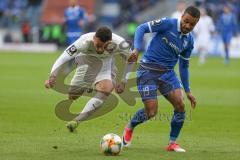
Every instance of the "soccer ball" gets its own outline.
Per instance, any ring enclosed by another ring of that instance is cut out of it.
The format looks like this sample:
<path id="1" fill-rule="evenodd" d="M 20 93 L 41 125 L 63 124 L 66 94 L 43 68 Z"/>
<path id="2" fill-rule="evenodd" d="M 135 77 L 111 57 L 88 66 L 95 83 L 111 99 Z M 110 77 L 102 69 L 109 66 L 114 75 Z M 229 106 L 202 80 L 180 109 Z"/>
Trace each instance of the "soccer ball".
<path id="1" fill-rule="evenodd" d="M 112 133 L 108 134 L 106 134 L 102 139 L 100 143 L 100 148 L 101 152 L 105 155 L 109 155 L 114 156 L 119 155 L 120 151 L 121 153 L 122 146 L 122 142 L 121 138 L 117 135 Z"/>

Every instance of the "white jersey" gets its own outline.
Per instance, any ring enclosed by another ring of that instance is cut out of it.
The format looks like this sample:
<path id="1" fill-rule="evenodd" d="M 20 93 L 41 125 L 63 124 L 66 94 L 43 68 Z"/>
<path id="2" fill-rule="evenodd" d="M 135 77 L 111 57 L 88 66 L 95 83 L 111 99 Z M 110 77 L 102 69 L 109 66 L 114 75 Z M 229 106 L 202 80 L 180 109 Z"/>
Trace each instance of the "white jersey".
<path id="1" fill-rule="evenodd" d="M 194 27 L 194 32 L 196 36 L 196 43 L 198 43 L 203 45 L 207 45 L 209 42 L 211 37 L 211 33 L 214 32 L 215 29 L 214 24 L 212 18 L 206 15 L 207 16 L 202 16 L 199 21 L 195 28 Z"/>
<path id="2" fill-rule="evenodd" d="M 177 11 L 176 11 L 172 13 L 171 18 L 175 18 L 179 20 L 181 20 L 181 19 L 183 12 Z"/>
<path id="3" fill-rule="evenodd" d="M 125 39 L 113 33 L 112 36 L 112 43 L 108 46 L 114 45 L 114 47 L 115 49 L 110 53 L 106 51 L 105 50 L 103 54 L 99 54 L 97 53 L 93 43 L 93 39 L 95 34 L 95 32 L 91 32 L 83 35 L 76 41 L 66 49 L 63 53 L 57 60 L 53 66 L 51 71 L 51 75 L 52 74 L 56 75 L 57 74 L 60 67 L 62 65 L 66 62 L 74 58 L 80 54 L 83 54 L 92 56 L 96 57 L 100 59 L 104 59 L 112 57 L 117 54 L 122 54 L 126 56 L 129 56 L 130 52 L 130 47 L 124 47 L 126 48 L 121 47 L 121 44 L 123 44 L 124 40 Z"/>

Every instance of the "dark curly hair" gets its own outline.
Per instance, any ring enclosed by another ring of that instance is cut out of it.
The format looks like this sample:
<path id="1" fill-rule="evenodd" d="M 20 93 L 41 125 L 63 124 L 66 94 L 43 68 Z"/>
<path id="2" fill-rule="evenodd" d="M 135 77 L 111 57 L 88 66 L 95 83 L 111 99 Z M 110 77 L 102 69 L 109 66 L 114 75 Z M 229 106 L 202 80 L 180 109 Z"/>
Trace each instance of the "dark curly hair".
<path id="1" fill-rule="evenodd" d="M 107 28 L 109 27 L 104 26 L 99 28 L 98 28 L 95 34 L 95 36 L 101 40 L 101 41 L 105 43 L 106 42 L 112 40 L 112 33 L 111 29 Z"/>
<path id="2" fill-rule="evenodd" d="M 184 12 L 184 14 L 188 13 L 189 14 L 193 17 L 196 18 L 200 18 L 200 13 L 199 9 L 193 6 L 190 6 L 186 8 Z"/>

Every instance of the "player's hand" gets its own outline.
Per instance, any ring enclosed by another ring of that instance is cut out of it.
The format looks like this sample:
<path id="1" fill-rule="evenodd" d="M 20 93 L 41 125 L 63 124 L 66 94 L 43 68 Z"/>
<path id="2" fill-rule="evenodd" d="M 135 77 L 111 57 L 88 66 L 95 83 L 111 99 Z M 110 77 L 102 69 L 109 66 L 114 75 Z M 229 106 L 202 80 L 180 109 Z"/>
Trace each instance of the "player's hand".
<path id="1" fill-rule="evenodd" d="M 45 81 L 45 88 L 47 88 L 48 89 L 53 87 L 56 82 L 56 76 L 52 75 L 51 75 L 48 80 Z"/>
<path id="2" fill-rule="evenodd" d="M 138 57 L 139 53 L 135 48 L 128 59 L 128 62 L 137 62 Z"/>
<path id="3" fill-rule="evenodd" d="M 191 103 L 191 106 L 194 110 L 196 106 L 196 98 L 191 94 L 193 93 L 189 92 L 185 94 L 188 96 L 187 97 Z"/>
<path id="4" fill-rule="evenodd" d="M 124 91 L 125 87 L 126 84 L 123 82 L 121 82 L 115 86 L 115 91 L 119 94 L 120 94 Z"/>

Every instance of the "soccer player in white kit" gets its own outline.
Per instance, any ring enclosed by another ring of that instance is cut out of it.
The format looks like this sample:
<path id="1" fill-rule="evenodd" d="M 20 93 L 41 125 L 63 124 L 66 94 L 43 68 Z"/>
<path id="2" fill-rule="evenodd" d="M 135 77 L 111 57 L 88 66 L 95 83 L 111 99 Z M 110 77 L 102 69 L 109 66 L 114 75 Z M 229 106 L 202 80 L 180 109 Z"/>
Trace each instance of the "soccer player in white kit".
<path id="1" fill-rule="evenodd" d="M 210 52 L 210 45 L 208 45 L 212 42 L 210 42 L 212 33 L 215 31 L 215 27 L 213 21 L 211 17 L 207 15 L 206 10 L 203 8 L 200 9 L 201 15 L 201 17 L 198 23 L 193 31 L 194 31 L 196 37 L 195 42 L 195 46 L 197 51 L 199 55 L 199 64 L 204 64 L 206 59 L 207 54 Z"/>
<path id="2" fill-rule="evenodd" d="M 88 33 L 83 35 L 76 41 L 65 50 L 61 56 L 57 59 L 52 68 L 51 73 L 49 79 L 45 81 L 45 88 L 51 88 L 55 85 L 57 76 L 61 67 L 65 63 L 74 58 L 77 65 L 76 71 L 71 81 L 71 85 L 69 89 L 68 95 L 70 100 L 75 100 L 83 94 L 87 90 L 85 89 L 93 87 L 97 90 L 96 95 L 89 100 L 82 111 L 74 120 L 67 123 L 67 127 L 71 133 L 77 128 L 79 122 L 86 119 L 91 115 L 88 113 L 92 113 L 99 109 L 104 102 L 115 87 L 116 93 L 122 93 L 125 88 L 125 84 L 127 81 L 129 73 L 133 67 L 133 63 L 127 62 L 123 73 L 123 77 L 120 83 L 116 85 L 115 83 L 116 73 L 116 69 L 114 59 L 115 54 L 122 54 L 127 59 L 130 54 L 130 45 L 124 47 L 123 43 L 128 44 L 123 38 L 111 32 L 110 28 L 104 27 L 100 27 L 96 32 Z"/>
<path id="3" fill-rule="evenodd" d="M 173 12 L 171 16 L 171 18 L 175 18 L 180 20 L 182 16 L 182 14 L 183 14 L 186 7 L 186 3 L 185 2 L 180 0 L 180 1 L 177 2 L 176 7 L 176 11 Z"/>

